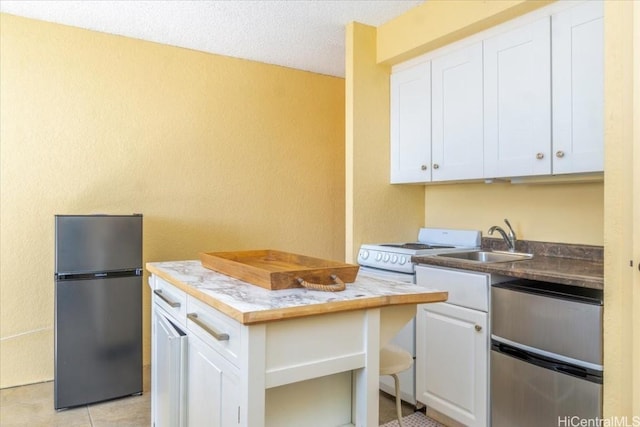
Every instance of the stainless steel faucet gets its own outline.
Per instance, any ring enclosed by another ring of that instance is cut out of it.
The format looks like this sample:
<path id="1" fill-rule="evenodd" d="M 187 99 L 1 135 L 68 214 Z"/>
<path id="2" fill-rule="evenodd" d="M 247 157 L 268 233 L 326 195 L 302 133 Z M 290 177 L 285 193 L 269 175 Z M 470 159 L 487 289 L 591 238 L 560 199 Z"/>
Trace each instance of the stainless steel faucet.
<path id="1" fill-rule="evenodd" d="M 492 226 L 488 231 L 488 235 L 492 235 L 494 231 L 498 231 L 501 235 L 508 247 L 508 251 L 513 252 L 515 251 L 516 236 L 514 231 L 509 222 L 505 217 L 504 221 L 508 227 L 509 233 L 507 234 L 504 229 L 498 226 Z"/>

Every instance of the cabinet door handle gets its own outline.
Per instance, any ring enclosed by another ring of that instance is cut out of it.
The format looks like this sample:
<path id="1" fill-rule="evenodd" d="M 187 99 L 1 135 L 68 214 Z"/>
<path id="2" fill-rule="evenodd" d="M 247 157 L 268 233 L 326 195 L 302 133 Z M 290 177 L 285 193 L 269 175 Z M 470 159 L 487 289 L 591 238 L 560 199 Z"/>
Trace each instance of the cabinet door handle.
<path id="1" fill-rule="evenodd" d="M 561 158 L 563 158 L 565 154 L 564 151 L 560 150 L 556 152 L 556 157 Z"/>
<path id="2" fill-rule="evenodd" d="M 439 169 L 439 164 L 435 163 L 433 165 L 433 169 Z"/>
<path id="3" fill-rule="evenodd" d="M 229 336 L 227 333 L 223 333 L 218 331 L 214 328 L 208 325 L 198 318 L 198 315 L 195 313 L 188 313 L 187 318 L 195 323 L 204 330 L 211 335 L 218 341 L 224 341 L 229 340 Z"/>
<path id="4" fill-rule="evenodd" d="M 180 307 L 181 303 L 177 301 L 173 301 L 168 298 L 163 294 L 162 290 L 156 290 L 158 289 L 154 290 L 154 294 L 161 298 L 164 301 L 170 306 L 174 308 Z"/>
<path id="5" fill-rule="evenodd" d="M 544 153 L 540 152 L 536 154 L 536 159 L 540 160 L 544 158 Z"/>
<path id="6" fill-rule="evenodd" d="M 482 326 L 478 325 L 474 325 L 476 326 L 474 327 L 476 331 L 480 332 L 482 330 Z"/>
<path id="7" fill-rule="evenodd" d="M 425 171 L 426 169 L 427 171 L 427 166 L 423 164 L 422 166 L 421 164 L 421 170 Z"/>

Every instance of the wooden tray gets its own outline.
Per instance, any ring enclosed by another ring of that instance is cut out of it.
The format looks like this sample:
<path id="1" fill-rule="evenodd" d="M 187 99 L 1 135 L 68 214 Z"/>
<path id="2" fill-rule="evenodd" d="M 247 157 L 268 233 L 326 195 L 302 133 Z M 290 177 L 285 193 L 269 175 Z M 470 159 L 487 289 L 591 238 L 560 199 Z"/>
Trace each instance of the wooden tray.
<path id="1" fill-rule="evenodd" d="M 342 282 L 349 283 L 355 281 L 358 272 L 359 266 L 274 250 L 253 250 L 251 251 L 229 252 L 217 252 L 201 253 L 200 258 L 203 266 L 210 269 L 270 290 L 276 290 L 303 287 L 296 279 L 300 278 L 306 282 L 327 285 L 335 283 L 331 275 L 337 276 Z"/>

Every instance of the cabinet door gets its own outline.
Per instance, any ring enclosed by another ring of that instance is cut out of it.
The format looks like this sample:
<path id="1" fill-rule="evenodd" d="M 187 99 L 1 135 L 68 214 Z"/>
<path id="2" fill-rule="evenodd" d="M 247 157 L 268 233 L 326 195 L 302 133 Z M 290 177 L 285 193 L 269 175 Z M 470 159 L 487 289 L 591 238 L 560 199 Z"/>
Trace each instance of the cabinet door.
<path id="1" fill-rule="evenodd" d="M 413 183 L 430 181 L 431 146 L 430 145 L 431 129 L 430 62 L 424 62 L 407 69 L 392 73 L 390 80 L 390 109 L 391 113 L 390 130 L 390 183 Z"/>
<path id="2" fill-rule="evenodd" d="M 540 20 L 484 41 L 484 119 L 485 145 L 484 174 L 486 178 L 551 174 L 551 134 L 550 31 L 549 16 Z"/>
<path id="3" fill-rule="evenodd" d="M 604 128 L 603 127 L 604 83 L 603 64 L 603 3 L 598 1 L 589 1 L 552 16 L 553 118 L 553 173 L 569 173 L 603 171 Z"/>
<path id="4" fill-rule="evenodd" d="M 153 322 L 152 326 L 153 332 L 153 362 L 152 366 L 153 372 L 152 392 L 153 404 L 153 424 L 157 427 L 173 427 L 185 425 L 185 402 L 186 392 L 184 383 L 186 374 L 187 336 L 182 330 L 169 320 L 166 314 L 154 305 Z"/>
<path id="5" fill-rule="evenodd" d="M 483 178 L 483 96 L 482 43 L 477 43 L 432 60 L 432 181 Z"/>
<path id="6" fill-rule="evenodd" d="M 239 380 L 236 370 L 215 351 L 196 336 L 189 336 L 188 377 L 187 425 L 191 427 L 207 426 L 212 427 L 224 427 L 240 425 L 240 405 Z"/>
<path id="7" fill-rule="evenodd" d="M 416 392 L 418 401 L 468 426 L 488 426 L 488 336 L 487 329 L 488 317 L 487 313 L 445 303 L 419 305 L 418 309 L 416 331 Z"/>

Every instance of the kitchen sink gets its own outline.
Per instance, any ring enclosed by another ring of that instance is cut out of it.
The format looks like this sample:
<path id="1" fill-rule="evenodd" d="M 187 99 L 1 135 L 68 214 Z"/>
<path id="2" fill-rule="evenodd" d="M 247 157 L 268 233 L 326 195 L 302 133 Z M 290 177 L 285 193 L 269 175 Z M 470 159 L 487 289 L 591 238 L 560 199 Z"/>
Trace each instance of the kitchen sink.
<path id="1" fill-rule="evenodd" d="M 438 254 L 434 256 L 457 259 L 462 261 L 466 261 L 480 263 L 488 263 L 509 262 L 529 259 L 533 258 L 533 254 L 512 252 L 490 251 L 469 251 L 465 252 L 459 252 Z"/>

